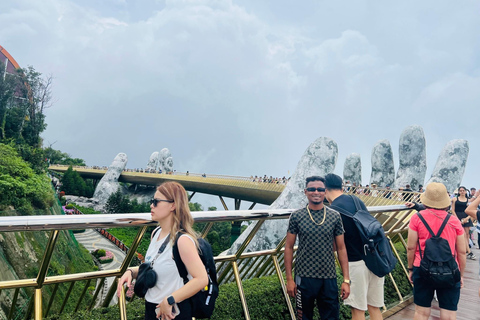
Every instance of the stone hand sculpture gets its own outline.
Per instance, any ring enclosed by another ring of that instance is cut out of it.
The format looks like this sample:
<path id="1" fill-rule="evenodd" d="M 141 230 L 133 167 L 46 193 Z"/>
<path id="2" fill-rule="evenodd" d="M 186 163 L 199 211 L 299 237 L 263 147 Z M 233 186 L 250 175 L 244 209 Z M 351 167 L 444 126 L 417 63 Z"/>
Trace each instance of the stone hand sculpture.
<path id="1" fill-rule="evenodd" d="M 107 201 L 111 194 L 116 193 L 120 185 L 118 179 L 125 168 L 128 160 L 126 153 L 119 153 L 114 159 L 112 163 L 109 167 L 107 171 L 98 184 L 96 188 L 94 193 L 93 198 L 97 199 L 99 204 L 104 205 Z"/>

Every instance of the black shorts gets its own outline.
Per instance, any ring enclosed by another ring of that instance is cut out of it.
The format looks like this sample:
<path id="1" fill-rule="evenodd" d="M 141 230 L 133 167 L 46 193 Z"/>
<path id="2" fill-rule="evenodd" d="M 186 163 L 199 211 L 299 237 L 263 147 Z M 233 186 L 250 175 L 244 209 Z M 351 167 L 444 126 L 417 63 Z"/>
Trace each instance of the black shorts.
<path id="1" fill-rule="evenodd" d="M 339 320 L 339 302 L 338 298 L 339 292 L 336 279 L 323 279 L 299 277 L 297 276 L 295 279 L 297 286 L 296 302 L 297 314 L 297 320 L 312 320 L 314 307 L 316 302 L 319 313 L 322 320 Z"/>
<path id="2" fill-rule="evenodd" d="M 176 319 L 174 320 L 190 320 L 192 319 L 192 315 L 191 304 L 189 299 L 188 299 L 178 303 L 179 311 L 180 309 L 180 314 L 174 318 Z M 157 305 L 159 304 L 155 303 L 152 303 L 145 300 L 145 320 L 156 320 L 156 314 L 155 310 Z"/>
<path id="3" fill-rule="evenodd" d="M 420 270 L 418 267 L 414 267 L 413 274 L 413 285 L 414 303 L 419 306 L 423 307 L 430 308 L 434 296 L 434 292 L 436 291 L 439 305 L 440 308 L 452 311 L 457 311 L 457 308 L 460 296 L 460 282 L 457 283 L 454 288 L 444 289 L 436 289 L 424 282 L 420 275 Z"/>

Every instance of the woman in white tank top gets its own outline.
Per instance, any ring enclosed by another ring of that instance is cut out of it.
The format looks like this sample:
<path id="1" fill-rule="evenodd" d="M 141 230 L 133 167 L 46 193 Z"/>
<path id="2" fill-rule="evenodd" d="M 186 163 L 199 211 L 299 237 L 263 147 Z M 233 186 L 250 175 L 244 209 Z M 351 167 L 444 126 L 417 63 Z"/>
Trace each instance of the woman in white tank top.
<path id="1" fill-rule="evenodd" d="M 157 282 L 155 286 L 147 291 L 145 298 L 145 320 L 161 319 L 165 320 L 174 319 L 178 320 L 185 319 L 191 320 L 191 305 L 188 299 L 198 292 L 207 285 L 208 281 L 207 273 L 198 253 L 198 244 L 196 240 L 196 235 L 192 227 L 193 221 L 188 205 L 187 191 L 179 184 L 175 182 L 166 182 L 158 187 L 150 206 L 151 210 L 152 220 L 157 221 L 160 225 L 152 234 L 152 238 L 144 261 L 151 261 L 156 257 L 153 268 L 157 274 Z M 181 258 L 187 269 L 189 281 L 185 285 L 179 274 L 172 253 L 172 248 L 178 231 L 184 233 L 178 240 L 178 247 Z M 138 267 L 128 268 L 118 282 L 117 294 L 119 295 L 125 283 L 129 286 L 138 273 Z M 163 252 L 157 256 L 160 247 L 168 236 L 169 240 Z M 177 305 L 180 313 L 176 316 L 174 309 Z"/>

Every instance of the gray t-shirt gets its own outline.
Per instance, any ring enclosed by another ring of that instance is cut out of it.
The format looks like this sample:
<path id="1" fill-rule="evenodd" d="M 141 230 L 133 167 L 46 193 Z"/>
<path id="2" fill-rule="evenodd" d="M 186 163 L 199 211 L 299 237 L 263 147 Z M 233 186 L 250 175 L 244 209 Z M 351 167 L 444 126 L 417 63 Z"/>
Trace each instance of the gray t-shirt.
<path id="1" fill-rule="evenodd" d="M 287 232 L 297 235 L 298 239 L 298 247 L 296 255 L 295 272 L 295 276 L 325 279 L 336 278 L 335 261 L 333 247 L 335 237 L 344 233 L 341 217 L 339 213 L 327 207 L 326 218 L 324 223 L 319 226 L 313 223 L 307 211 L 306 207 L 291 213 Z M 324 215 L 323 207 L 320 211 L 310 210 L 312 216 L 316 223 L 321 223 Z"/>

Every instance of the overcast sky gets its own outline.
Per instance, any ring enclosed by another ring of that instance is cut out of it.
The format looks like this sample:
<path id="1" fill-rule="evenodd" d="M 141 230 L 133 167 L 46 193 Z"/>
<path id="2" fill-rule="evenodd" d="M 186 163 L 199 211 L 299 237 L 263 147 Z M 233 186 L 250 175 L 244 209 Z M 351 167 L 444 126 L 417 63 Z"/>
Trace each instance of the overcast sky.
<path id="1" fill-rule="evenodd" d="M 378 140 L 389 139 L 398 169 L 398 145 L 401 132 L 409 125 L 417 124 L 423 127 L 427 141 L 428 181 L 442 147 L 451 139 L 467 139 L 471 148 L 463 183 L 468 187 L 480 187 L 480 141 L 478 135 L 480 104 L 480 36 L 479 1 L 312 1 L 146 0 L 77 0 L 5 0 L 0 2 L 0 44 L 23 66 L 32 65 L 38 72 L 54 75 L 54 106 L 47 110 L 48 129 L 43 133 L 45 144 L 86 160 L 88 165 L 108 165 L 119 152 L 127 153 L 130 168 L 145 167 L 151 153 L 166 147 L 171 150 L 176 170 L 211 174 L 287 176 L 292 173 L 305 149 L 319 136 L 329 136 L 338 143 L 339 151 L 336 173 L 342 174 L 345 157 L 353 152 L 361 154 L 364 184 L 369 182 L 371 170 L 371 150 Z"/>

